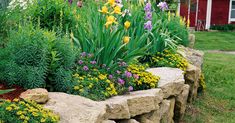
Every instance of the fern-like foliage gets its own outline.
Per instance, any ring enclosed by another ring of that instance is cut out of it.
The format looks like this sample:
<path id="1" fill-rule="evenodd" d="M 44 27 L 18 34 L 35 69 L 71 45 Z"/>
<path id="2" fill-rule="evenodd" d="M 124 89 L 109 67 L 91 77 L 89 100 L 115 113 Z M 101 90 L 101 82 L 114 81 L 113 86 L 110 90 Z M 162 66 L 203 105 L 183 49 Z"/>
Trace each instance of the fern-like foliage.
<path id="1" fill-rule="evenodd" d="M 56 37 L 56 33 L 47 31 L 40 29 L 36 29 L 31 26 L 27 26 L 25 27 L 21 27 L 16 31 L 11 31 L 9 38 L 9 42 L 6 46 L 6 48 L 0 49 L 0 79 L 6 81 L 8 85 L 18 85 L 23 87 L 26 89 L 30 88 L 45 87 L 49 87 L 50 90 L 62 91 L 66 91 L 70 88 L 69 85 L 71 78 L 71 69 L 76 58 L 76 54 L 74 49 L 70 41 L 67 37 Z"/>

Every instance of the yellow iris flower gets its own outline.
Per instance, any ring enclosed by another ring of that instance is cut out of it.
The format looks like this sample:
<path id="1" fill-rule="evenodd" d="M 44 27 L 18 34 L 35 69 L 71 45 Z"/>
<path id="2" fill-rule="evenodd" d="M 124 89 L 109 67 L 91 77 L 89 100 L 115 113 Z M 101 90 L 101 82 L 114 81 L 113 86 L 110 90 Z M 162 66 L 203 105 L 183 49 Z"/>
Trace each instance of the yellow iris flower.
<path id="1" fill-rule="evenodd" d="M 130 27 L 131 23 L 128 21 L 127 20 L 124 24 L 125 29 L 128 29 Z"/>
<path id="2" fill-rule="evenodd" d="M 115 0 L 108 0 L 108 2 L 104 5 L 110 4 L 111 6 L 115 6 L 116 2 L 115 4 Z"/>
<path id="3" fill-rule="evenodd" d="M 114 6 L 114 11 L 112 13 L 118 14 L 122 14 L 121 9 L 121 7 L 117 6 L 115 8 Z"/>
<path id="4" fill-rule="evenodd" d="M 107 18 L 107 22 L 105 24 L 106 28 L 108 28 L 108 26 L 114 24 L 112 23 L 117 24 L 118 24 L 115 17 L 111 15 L 112 16 L 108 16 Z"/>
<path id="5" fill-rule="evenodd" d="M 129 36 L 128 36 L 124 36 L 123 41 L 123 43 L 127 44 L 128 42 L 129 44 L 130 38 Z"/>
<path id="6" fill-rule="evenodd" d="M 101 10 L 98 11 L 102 13 L 104 14 L 107 14 L 108 12 L 108 8 L 105 6 L 103 6 Z"/>

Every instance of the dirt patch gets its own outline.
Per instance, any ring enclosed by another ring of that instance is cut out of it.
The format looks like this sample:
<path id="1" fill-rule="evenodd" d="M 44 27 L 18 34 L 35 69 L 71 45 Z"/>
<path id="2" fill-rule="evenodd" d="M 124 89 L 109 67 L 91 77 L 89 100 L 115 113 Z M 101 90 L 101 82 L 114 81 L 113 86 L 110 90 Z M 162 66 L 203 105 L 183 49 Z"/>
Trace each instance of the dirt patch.
<path id="1" fill-rule="evenodd" d="M 0 83 L 0 88 L 1 90 L 12 89 L 16 89 L 14 91 L 4 94 L 0 95 L 0 99 L 6 99 L 13 100 L 15 98 L 19 98 L 20 94 L 26 90 L 20 87 L 15 85 L 11 87 L 13 88 L 10 88 L 8 87 L 4 84 Z"/>

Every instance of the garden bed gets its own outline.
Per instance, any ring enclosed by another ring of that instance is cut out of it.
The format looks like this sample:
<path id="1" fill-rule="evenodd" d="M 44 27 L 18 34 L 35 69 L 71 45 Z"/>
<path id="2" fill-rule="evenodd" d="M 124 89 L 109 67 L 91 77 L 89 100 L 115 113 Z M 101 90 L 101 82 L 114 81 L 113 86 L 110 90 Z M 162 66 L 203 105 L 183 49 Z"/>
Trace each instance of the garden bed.
<path id="1" fill-rule="evenodd" d="M 45 104 L 45 108 L 48 108 L 61 115 L 61 123 L 77 123 L 75 122 L 84 123 L 127 123 L 131 122 L 136 123 L 153 123 L 168 122 L 166 123 L 175 122 L 179 122 L 183 118 L 187 103 L 193 102 L 191 101 L 196 98 L 198 90 L 200 85 L 200 81 L 199 81 L 202 62 L 203 60 L 203 53 L 189 49 L 182 48 L 184 52 L 184 54 L 192 64 L 188 67 L 185 74 L 182 70 L 175 68 L 159 67 L 161 68 L 151 68 L 147 70 L 149 72 L 161 78 L 156 89 L 152 89 L 139 91 L 130 92 L 130 94 L 123 95 L 119 96 L 115 96 L 111 98 L 104 101 L 93 101 L 84 97 L 55 92 L 49 92 L 49 96 L 50 100 Z"/>
<path id="2" fill-rule="evenodd" d="M 174 13 L 167 11 L 169 8 L 166 2 L 145 1 L 124 1 L 120 0 L 92 1 L 87 2 L 68 0 L 37 0 L 21 1 L 15 0 L 10 3 L 8 7 L 4 7 L 3 11 L 0 11 L 0 24 L 3 28 L 0 31 L 0 57 L 2 58 L 0 62 L 0 80 L 3 80 L 8 87 L 14 87 L 13 84 L 29 90 L 21 94 L 20 99 L 8 100 L 4 100 L 0 103 L 1 107 L 0 118 L 5 122 L 44 122 L 53 123 L 58 121 L 60 118 L 49 110 L 37 111 L 42 110 L 41 106 L 35 103 L 46 103 L 44 107 L 52 109 L 56 113 L 61 114 L 61 122 L 90 122 L 124 122 L 128 119 L 132 121 L 145 122 L 149 121 L 156 122 L 170 122 L 180 120 L 183 116 L 185 108 L 186 102 L 191 102 L 196 96 L 199 87 L 203 87 L 201 68 L 203 54 L 193 50 L 178 45 L 189 46 L 193 46 L 194 35 L 189 36 L 189 23 L 185 19 Z M 28 111 L 23 110 L 28 110 L 31 104 L 37 108 Z M 48 97 L 48 92 L 51 99 L 47 103 Z M 12 92 L 14 97 L 19 93 Z M 188 39 L 192 40 L 191 44 Z M 48 111 L 50 115 L 46 115 Z"/>

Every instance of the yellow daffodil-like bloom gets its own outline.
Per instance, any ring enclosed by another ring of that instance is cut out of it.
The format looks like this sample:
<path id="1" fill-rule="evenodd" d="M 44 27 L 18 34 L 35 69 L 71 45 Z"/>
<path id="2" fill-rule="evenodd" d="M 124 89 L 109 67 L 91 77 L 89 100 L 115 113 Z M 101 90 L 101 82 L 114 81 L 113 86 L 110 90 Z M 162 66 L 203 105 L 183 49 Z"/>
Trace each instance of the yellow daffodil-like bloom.
<path id="1" fill-rule="evenodd" d="M 115 8 L 114 6 L 114 11 L 112 13 L 118 14 L 122 14 L 121 9 L 121 7 L 117 6 Z"/>
<path id="2" fill-rule="evenodd" d="M 108 8 L 105 6 L 103 6 L 101 10 L 98 11 L 102 13 L 104 14 L 107 14 L 108 12 Z"/>
<path id="3" fill-rule="evenodd" d="M 111 6 L 115 6 L 115 0 L 108 0 L 108 2 L 104 5 L 110 4 Z"/>
<path id="4" fill-rule="evenodd" d="M 131 23 L 128 21 L 127 20 L 124 24 L 125 29 L 128 29 L 130 27 Z"/>
<path id="5" fill-rule="evenodd" d="M 129 44 L 130 38 L 129 36 L 128 36 L 124 36 L 123 41 L 123 43 L 127 44 L 128 42 Z"/>
<path id="6" fill-rule="evenodd" d="M 114 23 L 114 24 L 118 24 L 115 17 L 113 16 L 108 16 L 107 18 L 107 22 L 105 24 L 106 28 L 110 27 L 108 26 L 111 25 Z"/>

